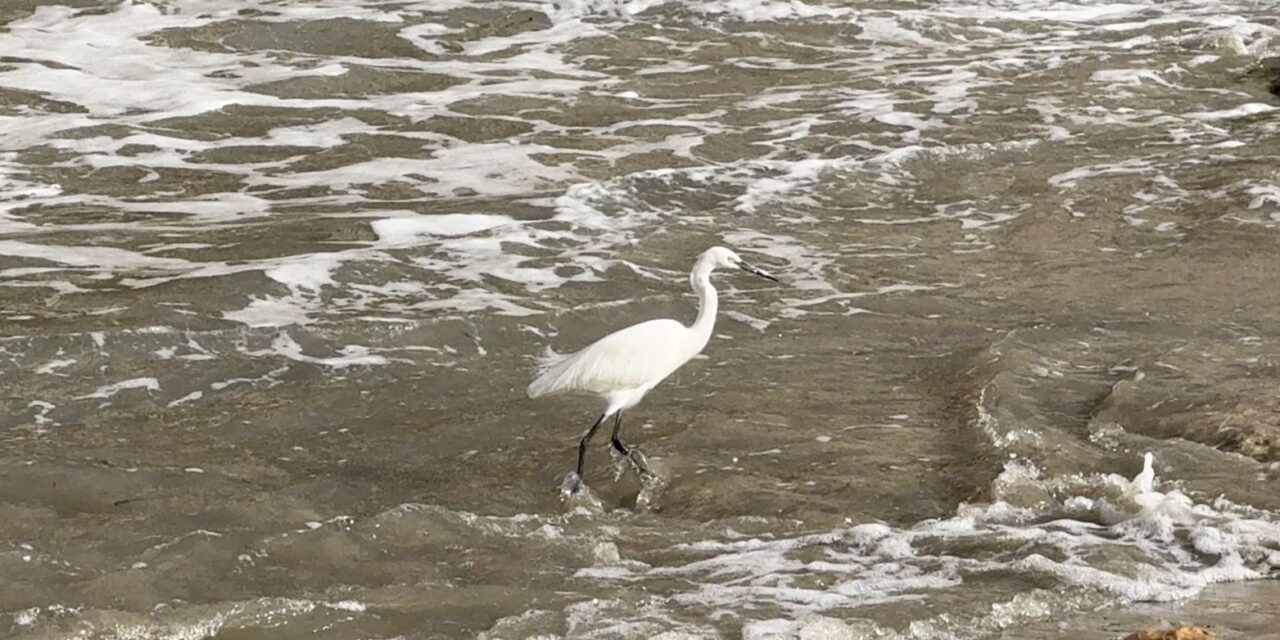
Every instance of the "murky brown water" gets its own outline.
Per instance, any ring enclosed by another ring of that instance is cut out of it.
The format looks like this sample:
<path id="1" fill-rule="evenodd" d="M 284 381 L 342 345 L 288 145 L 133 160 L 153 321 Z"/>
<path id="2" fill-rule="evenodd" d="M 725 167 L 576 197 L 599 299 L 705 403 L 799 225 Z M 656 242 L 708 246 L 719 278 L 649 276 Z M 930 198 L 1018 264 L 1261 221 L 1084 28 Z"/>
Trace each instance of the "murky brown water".
<path id="1" fill-rule="evenodd" d="M 119 4 L 24 2 L 0 7 L 0 355 L 0 636 L 43 638 L 1020 638 L 1119 633 L 1159 617 L 1217 624 L 1225 637 L 1266 637 L 1280 627 L 1273 579 L 1280 564 L 1280 300 L 1275 280 L 1280 223 L 1280 103 L 1258 63 L 1280 48 L 1280 23 L 1270 2 L 789 2 L 775 1 L 390 2 L 184 0 Z M 695 315 L 685 275 L 697 253 L 721 243 L 781 275 L 782 285 L 718 272 L 722 316 L 708 349 L 629 412 L 623 435 L 647 453 L 663 481 L 648 488 L 614 469 L 601 440 L 587 466 L 590 495 L 564 503 L 557 490 L 598 407 L 583 399 L 527 400 L 524 390 L 546 351 L 567 352 L 638 319 Z M 1154 487 L 1132 482 L 1152 452 Z"/>

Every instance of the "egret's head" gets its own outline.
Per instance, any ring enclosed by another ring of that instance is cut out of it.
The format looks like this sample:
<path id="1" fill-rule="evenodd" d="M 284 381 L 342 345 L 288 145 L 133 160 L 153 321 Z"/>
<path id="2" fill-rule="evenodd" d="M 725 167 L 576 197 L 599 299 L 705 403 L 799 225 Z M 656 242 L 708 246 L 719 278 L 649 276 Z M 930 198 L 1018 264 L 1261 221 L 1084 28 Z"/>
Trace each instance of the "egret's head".
<path id="1" fill-rule="evenodd" d="M 777 278 L 745 261 L 734 252 L 724 247 L 715 246 L 709 249 L 704 253 L 704 258 L 710 261 L 715 267 L 737 268 L 773 281 L 778 282 Z"/>

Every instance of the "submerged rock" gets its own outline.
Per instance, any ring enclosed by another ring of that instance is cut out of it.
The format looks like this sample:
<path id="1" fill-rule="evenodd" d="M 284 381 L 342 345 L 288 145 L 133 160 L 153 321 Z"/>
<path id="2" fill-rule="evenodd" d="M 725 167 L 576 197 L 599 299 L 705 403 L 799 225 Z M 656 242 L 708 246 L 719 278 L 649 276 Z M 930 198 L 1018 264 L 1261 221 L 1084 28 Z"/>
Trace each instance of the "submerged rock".
<path id="1" fill-rule="evenodd" d="M 1123 640 L 1216 640 L 1217 636 L 1207 629 L 1193 626 L 1184 626 L 1166 629 L 1147 628 L 1126 636 Z"/>
<path id="2" fill-rule="evenodd" d="M 1280 413 L 1276 412 L 1275 401 L 1266 403 L 1272 406 L 1238 406 L 1233 410 L 1225 413 L 1224 419 L 1218 428 L 1216 444 L 1227 450 L 1232 450 L 1261 462 L 1268 462 L 1280 459 Z"/>
<path id="3" fill-rule="evenodd" d="M 1249 77 L 1260 80 L 1267 91 L 1276 96 L 1280 96 L 1280 55 L 1262 59 L 1245 74 Z"/>

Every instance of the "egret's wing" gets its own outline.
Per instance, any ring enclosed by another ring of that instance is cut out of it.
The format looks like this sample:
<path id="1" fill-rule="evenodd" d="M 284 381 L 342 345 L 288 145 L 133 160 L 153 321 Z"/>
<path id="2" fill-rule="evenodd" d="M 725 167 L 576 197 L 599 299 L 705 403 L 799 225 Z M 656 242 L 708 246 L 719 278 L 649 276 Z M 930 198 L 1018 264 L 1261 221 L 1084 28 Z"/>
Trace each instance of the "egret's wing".
<path id="1" fill-rule="evenodd" d="M 600 393 L 636 388 L 657 382 L 680 366 L 688 357 L 688 329 L 674 320 L 660 319 L 637 324 L 608 335 L 585 348 L 564 358 L 548 367 L 528 388 L 531 397 L 566 391 L 582 391 Z"/>

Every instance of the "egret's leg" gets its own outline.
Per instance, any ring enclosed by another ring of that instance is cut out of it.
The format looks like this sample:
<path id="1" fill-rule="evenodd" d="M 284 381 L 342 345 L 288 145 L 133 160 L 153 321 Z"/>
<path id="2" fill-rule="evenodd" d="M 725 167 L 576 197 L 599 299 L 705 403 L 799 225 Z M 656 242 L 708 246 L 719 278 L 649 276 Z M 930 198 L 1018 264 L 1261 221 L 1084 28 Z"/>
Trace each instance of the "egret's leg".
<path id="1" fill-rule="evenodd" d="M 618 436 L 621 424 L 622 411 L 620 411 L 615 415 L 615 419 L 611 435 L 611 446 L 621 455 L 625 457 L 629 455 L 629 448 L 624 445 L 619 439 Z"/>
<path id="2" fill-rule="evenodd" d="M 627 460 L 642 478 L 653 476 L 647 465 L 647 460 L 644 455 L 638 448 L 626 446 L 618 437 L 621 424 L 621 418 L 622 412 L 620 411 L 616 414 L 611 436 L 611 445 L 619 456 Z"/>
<path id="3" fill-rule="evenodd" d="M 580 479 L 584 471 L 585 455 L 589 442 L 605 419 L 608 414 L 602 414 L 590 428 L 585 433 L 580 441 L 577 465 L 577 473 Z"/>

